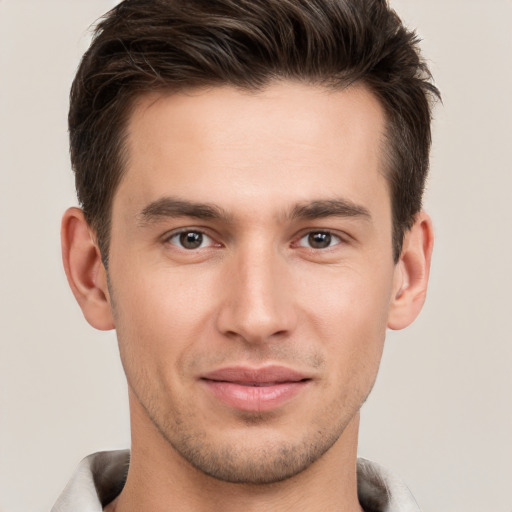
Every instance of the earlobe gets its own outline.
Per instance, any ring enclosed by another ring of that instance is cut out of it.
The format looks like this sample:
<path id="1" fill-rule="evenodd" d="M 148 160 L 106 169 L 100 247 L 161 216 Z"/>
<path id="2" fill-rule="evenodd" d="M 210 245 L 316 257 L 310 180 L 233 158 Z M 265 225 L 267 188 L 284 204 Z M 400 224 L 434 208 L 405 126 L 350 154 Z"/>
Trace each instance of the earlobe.
<path id="1" fill-rule="evenodd" d="M 94 327 L 101 330 L 107 330 L 115 328 L 109 297 L 106 271 L 102 262 L 100 252 L 89 226 L 84 217 L 82 210 L 74 207 L 68 209 L 63 216 L 61 228 L 62 258 L 68 282 L 75 297 L 80 306 L 87 321 Z"/>
<path id="2" fill-rule="evenodd" d="M 388 327 L 395 330 L 402 329 L 411 324 L 421 311 L 426 297 L 433 243 L 433 229 L 430 217 L 424 212 L 420 212 L 417 216 L 414 224 L 404 237 L 403 249 L 395 270 L 395 287 L 392 298 L 388 320 Z"/>

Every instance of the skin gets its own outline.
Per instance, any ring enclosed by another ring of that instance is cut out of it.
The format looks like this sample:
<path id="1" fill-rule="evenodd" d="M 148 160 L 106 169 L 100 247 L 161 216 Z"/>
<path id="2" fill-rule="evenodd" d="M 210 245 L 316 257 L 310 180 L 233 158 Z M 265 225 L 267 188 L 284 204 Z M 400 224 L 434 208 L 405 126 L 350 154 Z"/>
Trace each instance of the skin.
<path id="1" fill-rule="evenodd" d="M 425 297 L 433 235 L 429 217 L 422 212 L 406 236 L 400 262 L 393 264 L 391 206 L 383 161 L 384 112 L 376 98 L 361 85 L 337 92 L 289 82 L 278 82 L 255 94 L 225 86 L 173 95 L 150 95 L 140 98 L 129 122 L 127 170 L 114 196 L 108 278 L 94 236 L 77 207 L 67 211 L 62 222 L 63 256 L 69 282 L 87 320 L 98 329 L 117 329 L 120 353 L 128 381 L 132 432 L 132 458 L 126 486 L 107 511 L 200 511 L 359 510 L 355 473 L 359 411 L 376 379 L 387 327 L 399 330 L 412 322 L 421 309 Z M 297 371 L 309 380 L 295 395 L 269 410 L 243 410 L 219 400 L 205 384 L 204 374 L 230 366 L 256 369 L 275 364 Z M 187 237 L 202 242 L 196 249 L 182 246 Z"/>

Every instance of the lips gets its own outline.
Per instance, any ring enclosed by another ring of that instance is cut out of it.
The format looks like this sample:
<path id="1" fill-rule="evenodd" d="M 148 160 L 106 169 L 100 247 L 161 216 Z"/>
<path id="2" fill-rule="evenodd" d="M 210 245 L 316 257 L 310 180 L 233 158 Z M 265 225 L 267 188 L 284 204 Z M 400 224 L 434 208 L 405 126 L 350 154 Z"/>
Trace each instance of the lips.
<path id="1" fill-rule="evenodd" d="M 201 376 L 201 380 L 209 391 L 219 400 L 229 407 L 245 411 L 259 412 L 272 410 L 282 406 L 303 391 L 311 381 L 310 377 L 294 370 L 281 366 L 269 366 L 256 369 L 241 367 L 228 367 L 213 371 Z"/>

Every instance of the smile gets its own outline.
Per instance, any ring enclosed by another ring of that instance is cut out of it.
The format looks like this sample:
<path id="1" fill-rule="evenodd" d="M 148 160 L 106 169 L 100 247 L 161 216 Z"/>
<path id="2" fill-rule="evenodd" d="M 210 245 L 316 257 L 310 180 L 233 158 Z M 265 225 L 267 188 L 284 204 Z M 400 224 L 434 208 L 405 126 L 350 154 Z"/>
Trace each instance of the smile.
<path id="1" fill-rule="evenodd" d="M 215 397 L 225 404 L 232 408 L 249 412 L 261 412 L 273 410 L 283 405 L 301 392 L 311 382 L 311 378 L 293 370 L 278 366 L 271 366 L 259 369 L 249 369 L 241 367 L 233 367 L 221 369 L 202 376 L 201 380 Z"/>

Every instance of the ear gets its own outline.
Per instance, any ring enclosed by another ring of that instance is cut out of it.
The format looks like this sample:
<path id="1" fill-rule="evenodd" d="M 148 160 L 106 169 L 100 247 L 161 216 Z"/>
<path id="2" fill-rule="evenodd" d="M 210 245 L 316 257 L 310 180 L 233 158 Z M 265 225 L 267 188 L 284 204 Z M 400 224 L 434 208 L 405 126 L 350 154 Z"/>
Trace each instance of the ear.
<path id="1" fill-rule="evenodd" d="M 426 295 L 434 237 L 431 219 L 425 212 L 420 212 L 416 217 L 414 225 L 405 235 L 400 259 L 395 268 L 394 293 L 391 303 L 388 321 L 388 328 L 397 330 L 405 328 L 414 321 L 422 309 Z"/>
<path id="2" fill-rule="evenodd" d="M 96 241 L 81 209 L 73 207 L 67 210 L 63 216 L 61 230 L 62 258 L 69 285 L 87 321 L 94 327 L 101 330 L 107 330 L 115 328 L 109 297 L 107 282 L 107 276 Z"/>

